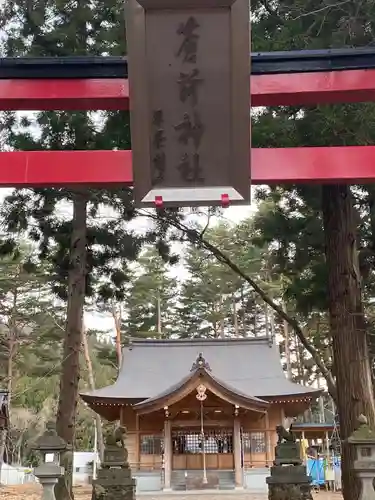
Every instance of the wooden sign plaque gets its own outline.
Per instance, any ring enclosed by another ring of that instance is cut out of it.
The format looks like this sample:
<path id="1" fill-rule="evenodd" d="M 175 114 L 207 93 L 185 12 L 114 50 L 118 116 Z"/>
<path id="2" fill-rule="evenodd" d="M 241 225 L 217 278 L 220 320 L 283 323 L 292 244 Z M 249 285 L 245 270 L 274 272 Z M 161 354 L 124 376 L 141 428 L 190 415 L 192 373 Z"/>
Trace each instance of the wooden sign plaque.
<path id="1" fill-rule="evenodd" d="M 250 203 L 250 17 L 248 0 L 128 0 L 126 6 L 126 20 L 134 186 L 135 198 L 137 206 L 155 206 L 156 202 L 165 206 L 198 206 L 222 204 L 224 198 L 231 204 Z"/>

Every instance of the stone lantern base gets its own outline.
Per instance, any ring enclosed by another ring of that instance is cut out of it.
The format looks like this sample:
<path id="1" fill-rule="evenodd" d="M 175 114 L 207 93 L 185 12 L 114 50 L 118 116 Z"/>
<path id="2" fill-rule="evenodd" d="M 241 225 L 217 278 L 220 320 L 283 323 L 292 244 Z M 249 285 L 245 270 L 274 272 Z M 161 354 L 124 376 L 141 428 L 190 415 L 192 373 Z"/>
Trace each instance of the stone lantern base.
<path id="1" fill-rule="evenodd" d="M 92 500 L 134 500 L 135 494 L 136 481 L 132 478 L 130 469 L 118 468 L 110 468 L 108 469 L 102 469 L 98 471 L 98 478 L 93 481 L 93 487 Z"/>
<path id="2" fill-rule="evenodd" d="M 107 446 L 104 455 L 104 461 L 100 470 L 99 468 L 97 479 L 93 480 L 93 485 L 92 500 L 135 500 L 136 481 L 133 477 L 127 459 L 127 453 L 126 449 L 115 446 Z"/>

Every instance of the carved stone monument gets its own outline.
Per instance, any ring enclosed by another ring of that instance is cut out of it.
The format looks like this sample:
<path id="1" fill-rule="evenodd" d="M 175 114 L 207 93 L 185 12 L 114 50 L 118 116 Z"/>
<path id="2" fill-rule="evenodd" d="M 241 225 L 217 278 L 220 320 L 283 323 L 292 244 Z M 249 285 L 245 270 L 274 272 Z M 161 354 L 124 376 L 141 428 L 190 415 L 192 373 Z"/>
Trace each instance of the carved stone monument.
<path id="1" fill-rule="evenodd" d="M 128 452 L 125 445 L 126 431 L 125 427 L 118 427 L 114 433 L 107 436 L 102 465 L 98 472 L 97 479 L 93 481 L 93 487 L 92 500 L 135 500 L 135 495 L 136 481 L 132 477 L 131 470 L 128 461 Z"/>
<path id="2" fill-rule="evenodd" d="M 300 446 L 296 442 L 295 438 L 292 432 L 288 431 L 281 425 L 276 428 L 278 436 L 278 442 L 275 451 L 275 459 L 274 464 L 270 471 L 271 475 L 266 480 L 268 485 L 269 493 L 269 500 L 312 500 L 311 487 L 311 477 L 307 475 L 306 468 L 302 463 L 300 456 Z"/>
<path id="3" fill-rule="evenodd" d="M 47 422 L 46 431 L 38 438 L 32 448 L 42 454 L 43 461 L 39 466 L 35 468 L 34 473 L 38 479 L 43 489 L 42 500 L 55 500 L 55 496 L 54 489 L 58 479 L 64 475 L 64 468 L 60 466 L 60 454 L 68 448 L 64 440 L 58 436 L 53 422 Z M 52 461 L 46 461 L 46 455 L 52 455 L 53 457 Z"/>
<path id="4" fill-rule="evenodd" d="M 368 424 L 367 418 L 362 414 L 358 419 L 359 426 L 347 440 L 355 449 L 356 453 L 356 459 L 354 463 L 354 468 L 361 483 L 361 494 L 358 500 L 375 500 L 375 492 L 373 484 L 375 477 L 375 431 Z"/>

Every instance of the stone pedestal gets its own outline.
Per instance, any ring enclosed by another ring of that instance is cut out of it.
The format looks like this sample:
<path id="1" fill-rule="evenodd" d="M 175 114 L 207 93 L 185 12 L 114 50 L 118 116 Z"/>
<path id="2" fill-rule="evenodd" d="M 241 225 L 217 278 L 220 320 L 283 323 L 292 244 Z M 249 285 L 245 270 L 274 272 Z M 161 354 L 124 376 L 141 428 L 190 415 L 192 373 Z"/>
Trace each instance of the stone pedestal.
<path id="1" fill-rule="evenodd" d="M 61 467 L 51 463 L 46 463 L 41 465 L 34 470 L 34 474 L 38 479 L 43 489 L 42 496 L 42 500 L 55 500 L 55 496 L 54 489 L 58 481 L 58 478 L 64 476 L 64 469 Z"/>
<path id="2" fill-rule="evenodd" d="M 311 487 L 311 477 L 307 476 L 306 471 L 306 467 L 302 465 L 275 465 L 270 469 L 271 475 L 266 481 L 267 481 L 269 493 L 269 500 L 312 500 Z"/>
<path id="3" fill-rule="evenodd" d="M 311 477 L 307 475 L 306 468 L 302 463 L 300 456 L 300 446 L 296 442 L 293 434 L 285 430 L 282 426 L 278 426 L 277 431 L 279 438 L 278 444 L 275 448 L 275 459 L 274 464 L 270 470 L 271 475 L 266 480 L 268 486 L 269 496 L 269 500 L 313 500 L 311 492 Z"/>
<path id="4" fill-rule="evenodd" d="M 275 466 L 282 465 L 294 465 L 296 466 L 301 465 L 302 462 L 300 456 L 300 446 L 295 442 L 287 442 L 279 444 L 275 447 L 275 459 L 274 464 Z"/>
<path id="5" fill-rule="evenodd" d="M 114 444 L 107 444 L 104 454 L 104 458 L 101 469 L 98 470 L 97 479 L 93 481 L 93 485 L 92 500 L 135 500 L 136 481 L 132 476 L 128 461 L 128 453 L 125 447 L 121 447 Z"/>
<path id="6" fill-rule="evenodd" d="M 135 493 L 136 481 L 132 477 L 130 468 L 107 468 L 98 470 L 98 476 L 96 480 L 93 480 L 93 487 L 92 500 L 135 500 Z"/>

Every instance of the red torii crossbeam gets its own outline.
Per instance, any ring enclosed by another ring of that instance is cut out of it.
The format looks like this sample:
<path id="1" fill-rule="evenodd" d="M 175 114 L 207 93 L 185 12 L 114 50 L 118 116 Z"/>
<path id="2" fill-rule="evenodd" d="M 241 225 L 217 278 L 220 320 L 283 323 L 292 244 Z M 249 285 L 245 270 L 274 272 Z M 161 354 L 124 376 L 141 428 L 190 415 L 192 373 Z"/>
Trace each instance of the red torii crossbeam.
<path id="1" fill-rule="evenodd" d="M 129 94 L 128 81 L 124 79 L 107 79 L 8 79 L 0 80 L 0 110 L 77 110 L 81 111 L 90 110 L 129 110 Z M 253 106 L 284 106 L 363 102 L 375 100 L 375 69 L 369 70 L 353 70 L 343 71 L 258 75 L 251 76 L 251 100 Z"/>
<path id="2" fill-rule="evenodd" d="M 0 186 L 30 187 L 35 186 L 89 185 L 132 185 L 131 151 L 39 151 L 35 152 L 0 152 Z M 375 177 L 375 147 L 370 146 L 362 147 L 349 147 L 252 149 L 252 183 L 259 184 L 342 182 L 346 183 L 371 182 Z M 287 73 L 280 71 L 251 74 L 251 97 L 253 106 L 301 105 L 375 101 L 375 76 L 374 61 L 365 69 L 355 59 L 349 70 L 345 70 L 345 61 L 338 71 L 323 71 L 319 69 L 308 69 L 298 74 L 295 69 Z M 53 79 L 50 74 L 46 77 L 0 77 L 0 110 L 125 110 L 129 108 L 128 80 L 117 77 L 61 77 Z M 308 51 L 298 57 L 308 61 L 311 55 Z M 349 53 L 352 59 L 360 52 L 354 49 Z M 290 60 L 293 53 L 287 53 Z"/>
<path id="3" fill-rule="evenodd" d="M 0 152 L 0 186 L 15 187 L 83 185 L 98 186 L 131 186 L 133 181 L 131 155 L 131 151 L 36 151 L 32 152 Z M 252 149 L 252 184 L 325 183 L 341 182 L 350 184 L 373 182 L 375 177 L 375 146 L 353 146 L 349 147 L 321 147 Z"/>

